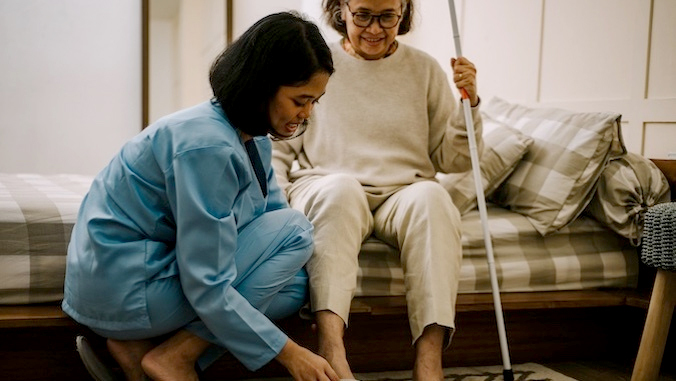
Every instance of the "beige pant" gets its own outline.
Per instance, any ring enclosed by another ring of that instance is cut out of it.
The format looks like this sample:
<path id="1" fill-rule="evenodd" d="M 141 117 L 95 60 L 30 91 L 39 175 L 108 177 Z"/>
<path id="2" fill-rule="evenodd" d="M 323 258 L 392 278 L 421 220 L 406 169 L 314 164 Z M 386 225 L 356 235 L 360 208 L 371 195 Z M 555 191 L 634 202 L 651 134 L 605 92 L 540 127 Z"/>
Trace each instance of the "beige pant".
<path id="1" fill-rule="evenodd" d="M 309 176 L 296 180 L 288 191 L 291 206 L 305 213 L 315 227 L 315 246 L 314 253 L 307 265 L 310 282 L 312 311 L 329 310 L 340 316 L 347 325 L 351 301 L 355 292 L 358 269 L 358 257 L 362 242 L 372 234 L 395 247 L 400 248 L 406 291 L 409 321 L 414 343 L 418 339 L 426 326 L 434 323 L 454 330 L 455 309 L 462 254 L 460 223 L 460 216 L 447 191 L 435 181 L 422 181 L 407 186 L 390 189 L 364 187 L 355 179 L 346 175 L 337 174 L 325 176 Z"/>

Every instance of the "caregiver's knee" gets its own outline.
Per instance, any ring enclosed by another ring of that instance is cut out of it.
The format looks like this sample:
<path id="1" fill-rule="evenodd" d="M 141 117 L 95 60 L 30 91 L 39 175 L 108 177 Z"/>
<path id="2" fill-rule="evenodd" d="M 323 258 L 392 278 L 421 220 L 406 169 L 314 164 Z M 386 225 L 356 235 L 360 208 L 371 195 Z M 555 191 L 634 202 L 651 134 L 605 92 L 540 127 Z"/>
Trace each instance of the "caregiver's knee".
<path id="1" fill-rule="evenodd" d="M 287 248 L 293 247 L 299 261 L 306 262 L 311 256 L 313 249 L 313 226 L 306 216 L 301 212 L 297 210 L 289 208 L 274 211 L 277 213 L 283 214 L 288 239 L 286 244 Z"/>
<path id="2" fill-rule="evenodd" d="M 304 214 L 300 211 L 290 208 L 285 208 L 283 209 L 279 209 L 267 213 L 274 213 L 282 226 L 286 226 L 297 227 L 299 231 L 313 231 L 313 226 Z"/>

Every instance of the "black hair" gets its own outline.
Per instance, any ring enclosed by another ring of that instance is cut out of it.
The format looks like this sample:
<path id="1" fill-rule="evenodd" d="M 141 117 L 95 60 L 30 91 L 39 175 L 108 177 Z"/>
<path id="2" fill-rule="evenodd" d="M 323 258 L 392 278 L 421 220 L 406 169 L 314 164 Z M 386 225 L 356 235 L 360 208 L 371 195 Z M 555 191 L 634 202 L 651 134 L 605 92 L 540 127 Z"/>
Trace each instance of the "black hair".
<path id="1" fill-rule="evenodd" d="M 323 9 L 324 17 L 331 27 L 344 37 L 347 37 L 347 30 L 345 20 L 342 19 L 341 14 L 341 3 L 348 2 L 350 0 L 323 0 Z M 403 10 L 402 18 L 398 30 L 398 35 L 403 35 L 411 31 L 414 12 L 413 0 L 402 0 Z"/>
<path id="2" fill-rule="evenodd" d="M 308 82 L 314 74 L 322 72 L 331 75 L 334 71 L 331 53 L 317 26 L 313 23 L 292 12 L 281 12 L 266 16 L 254 24 L 216 58 L 211 67 L 209 77 L 214 96 L 235 128 L 251 136 L 259 136 L 275 132 L 270 123 L 268 105 L 281 86 L 300 86 Z"/>

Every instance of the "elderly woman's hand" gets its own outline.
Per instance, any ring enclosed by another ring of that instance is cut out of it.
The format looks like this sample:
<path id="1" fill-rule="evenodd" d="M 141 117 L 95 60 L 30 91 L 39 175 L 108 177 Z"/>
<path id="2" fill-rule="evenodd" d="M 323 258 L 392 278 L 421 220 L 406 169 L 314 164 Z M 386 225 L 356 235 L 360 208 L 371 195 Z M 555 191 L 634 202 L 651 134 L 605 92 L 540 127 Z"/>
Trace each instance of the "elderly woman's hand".
<path id="1" fill-rule="evenodd" d="M 477 105 L 479 101 L 476 82 L 476 69 L 473 63 L 468 60 L 465 57 L 451 58 L 451 66 L 454 72 L 453 79 L 458 89 L 464 89 L 468 94 L 472 108 Z"/>

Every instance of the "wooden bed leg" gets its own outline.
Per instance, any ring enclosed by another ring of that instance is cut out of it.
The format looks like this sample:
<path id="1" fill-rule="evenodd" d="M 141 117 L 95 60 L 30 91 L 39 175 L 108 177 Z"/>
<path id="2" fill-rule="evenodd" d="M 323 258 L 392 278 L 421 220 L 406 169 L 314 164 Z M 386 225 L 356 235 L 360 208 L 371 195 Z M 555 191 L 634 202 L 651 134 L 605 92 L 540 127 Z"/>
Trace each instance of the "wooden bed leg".
<path id="1" fill-rule="evenodd" d="M 676 272 L 658 269 L 651 297 L 646 321 L 632 375 L 631 381 L 654 381 L 658 379 L 660 369 L 665 346 L 674 309 L 676 302 Z"/>

